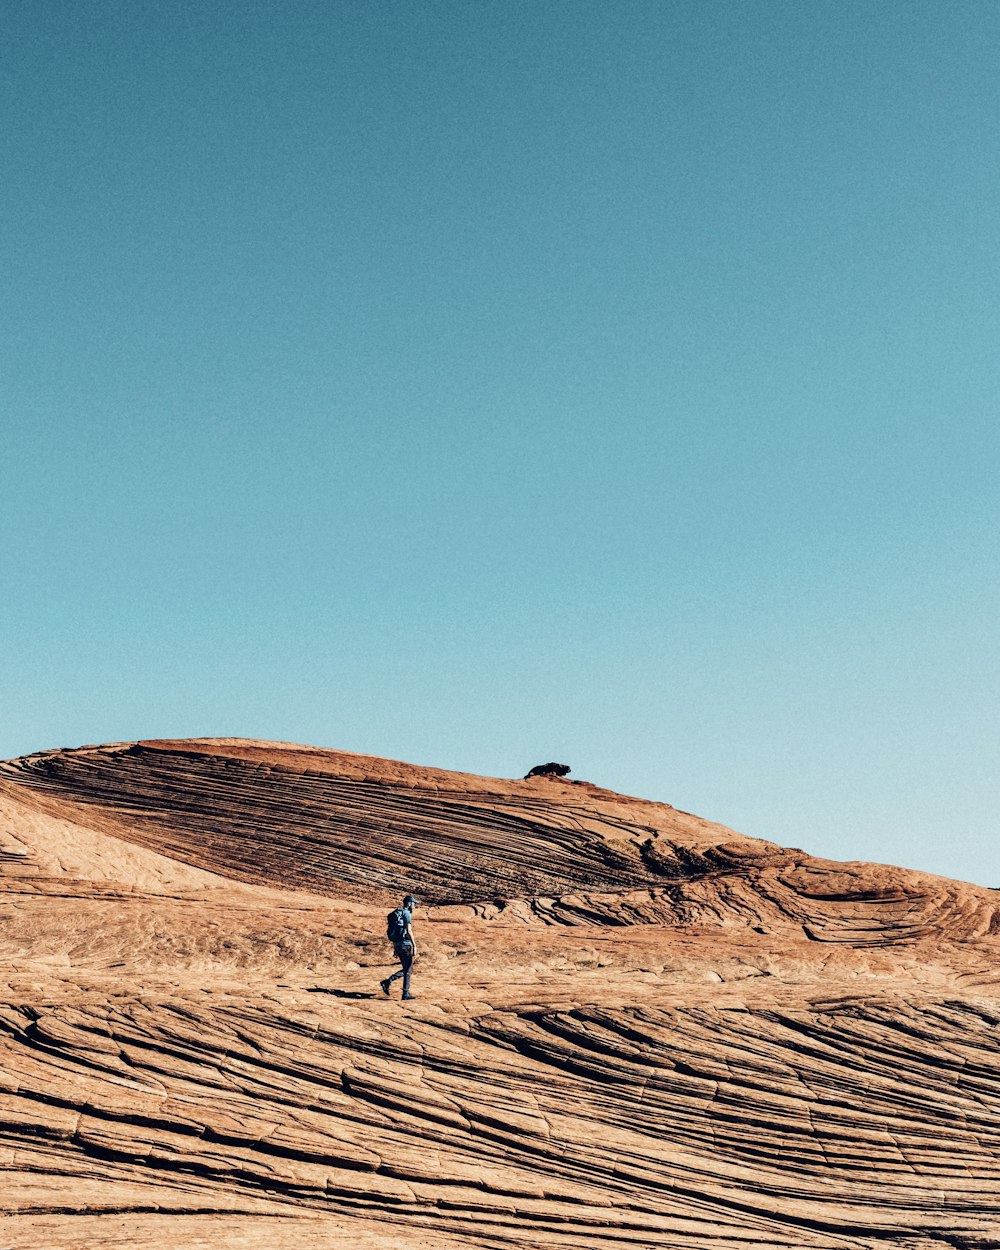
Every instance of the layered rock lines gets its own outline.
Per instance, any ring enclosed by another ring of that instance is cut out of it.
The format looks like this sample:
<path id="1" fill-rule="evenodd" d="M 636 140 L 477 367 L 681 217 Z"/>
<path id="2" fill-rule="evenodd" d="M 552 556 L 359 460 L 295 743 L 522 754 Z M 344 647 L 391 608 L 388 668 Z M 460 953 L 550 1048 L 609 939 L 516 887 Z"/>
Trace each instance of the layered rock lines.
<path id="1" fill-rule="evenodd" d="M 887 866 L 833 863 L 742 836 L 661 805 L 632 801 L 562 779 L 475 780 L 274 745 L 205 742 L 141 744 L 46 753 L 0 767 L 0 1245 L 218 1247 L 398 1246 L 744 1248 L 1000 1247 L 1000 1003 L 995 893 Z M 381 933 L 387 900 L 411 887 L 422 893 L 414 1002 L 386 1001 L 377 986 L 392 960 Z"/>

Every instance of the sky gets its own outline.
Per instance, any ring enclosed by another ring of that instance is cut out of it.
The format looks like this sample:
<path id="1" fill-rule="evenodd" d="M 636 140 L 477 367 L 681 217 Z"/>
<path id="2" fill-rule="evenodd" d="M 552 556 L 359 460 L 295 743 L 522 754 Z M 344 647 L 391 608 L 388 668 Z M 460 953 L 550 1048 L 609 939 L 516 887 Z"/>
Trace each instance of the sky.
<path id="1" fill-rule="evenodd" d="M 1000 256 L 1000 7 L 991 1 L 614 0 L 226 1 L 11 0 L 0 41 L 0 758 L 61 746 L 152 737 L 242 736 L 302 742 L 490 775 L 516 776 L 549 759 L 571 764 L 573 777 L 661 801 L 816 855 L 894 863 L 1000 887 L 998 260 Z"/>

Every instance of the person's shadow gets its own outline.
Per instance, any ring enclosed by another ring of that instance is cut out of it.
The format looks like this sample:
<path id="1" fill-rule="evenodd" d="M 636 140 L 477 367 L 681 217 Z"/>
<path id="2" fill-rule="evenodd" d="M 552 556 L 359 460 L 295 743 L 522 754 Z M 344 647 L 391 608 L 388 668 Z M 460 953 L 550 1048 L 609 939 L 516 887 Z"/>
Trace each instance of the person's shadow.
<path id="1" fill-rule="evenodd" d="M 325 987 L 315 986 L 313 987 L 307 987 L 307 992 L 328 994 L 341 999 L 350 999 L 357 1000 L 372 999 L 380 996 L 373 992 L 351 991 Z"/>

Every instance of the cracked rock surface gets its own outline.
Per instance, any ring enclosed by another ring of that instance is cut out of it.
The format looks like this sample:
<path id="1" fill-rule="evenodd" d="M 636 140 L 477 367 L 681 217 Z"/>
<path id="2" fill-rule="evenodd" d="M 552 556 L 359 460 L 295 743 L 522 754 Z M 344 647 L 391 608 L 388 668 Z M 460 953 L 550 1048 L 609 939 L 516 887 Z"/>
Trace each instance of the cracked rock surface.
<path id="1" fill-rule="evenodd" d="M 564 778 L 490 779 L 285 744 L 207 738 L 51 751 L 0 764 L 0 1248 L 161 1247 L 165 1250 L 298 1250 L 481 1247 L 724 1249 L 1000 1248 L 1000 893 L 890 866 L 821 860 L 676 811 Z M 377 984 L 393 968 L 384 913 L 410 890 L 420 897 L 412 1003 L 382 997 Z"/>

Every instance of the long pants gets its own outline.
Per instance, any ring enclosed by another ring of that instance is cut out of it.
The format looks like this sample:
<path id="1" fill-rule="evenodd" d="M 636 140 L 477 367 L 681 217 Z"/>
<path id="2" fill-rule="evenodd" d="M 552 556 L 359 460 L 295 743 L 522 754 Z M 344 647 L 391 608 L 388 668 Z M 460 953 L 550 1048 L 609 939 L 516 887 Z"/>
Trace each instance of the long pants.
<path id="1" fill-rule="evenodd" d="M 409 993 L 410 984 L 411 968 L 414 956 L 413 946 L 408 942 L 394 944 L 395 955 L 402 965 L 400 969 L 387 978 L 387 983 L 393 982 L 403 976 L 403 995 Z"/>

